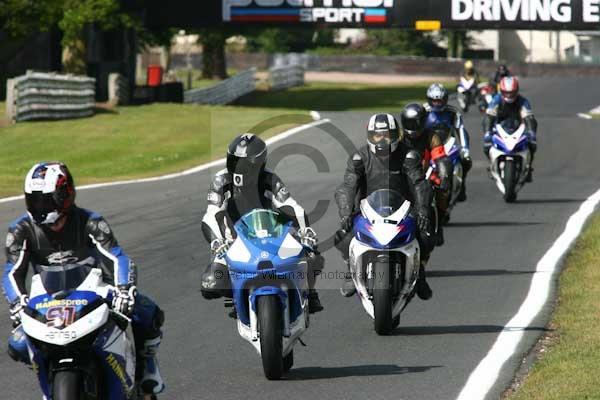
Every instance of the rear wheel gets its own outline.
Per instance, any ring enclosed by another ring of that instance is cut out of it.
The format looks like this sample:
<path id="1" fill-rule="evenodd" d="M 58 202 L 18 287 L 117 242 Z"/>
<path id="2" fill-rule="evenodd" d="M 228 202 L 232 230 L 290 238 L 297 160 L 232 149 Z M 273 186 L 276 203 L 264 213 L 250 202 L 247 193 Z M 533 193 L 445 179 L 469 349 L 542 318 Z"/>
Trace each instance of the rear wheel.
<path id="1" fill-rule="evenodd" d="M 510 203 L 516 201 L 516 183 L 517 175 L 516 167 L 515 163 L 511 160 L 506 160 L 504 166 L 504 177 L 503 181 L 505 190 L 504 197 L 505 202 Z"/>
<path id="2" fill-rule="evenodd" d="M 393 325 L 392 312 L 392 303 L 393 299 L 392 294 L 392 277 L 389 264 L 386 263 L 374 262 L 374 269 L 375 274 L 374 281 L 373 298 L 374 310 L 374 327 L 376 332 L 381 335 L 385 335 L 390 333 L 394 327 Z"/>
<path id="3" fill-rule="evenodd" d="M 275 296 L 260 296 L 257 301 L 261 353 L 263 368 L 266 377 L 270 380 L 276 380 L 280 379 L 284 371 L 282 352 L 283 322 L 282 317 L 282 312 L 279 299 Z"/>
<path id="4" fill-rule="evenodd" d="M 79 400 L 84 399 L 81 382 L 82 383 L 81 375 L 78 371 L 68 370 L 63 371 L 57 371 L 54 376 L 53 383 L 53 387 L 52 391 L 54 400 Z"/>

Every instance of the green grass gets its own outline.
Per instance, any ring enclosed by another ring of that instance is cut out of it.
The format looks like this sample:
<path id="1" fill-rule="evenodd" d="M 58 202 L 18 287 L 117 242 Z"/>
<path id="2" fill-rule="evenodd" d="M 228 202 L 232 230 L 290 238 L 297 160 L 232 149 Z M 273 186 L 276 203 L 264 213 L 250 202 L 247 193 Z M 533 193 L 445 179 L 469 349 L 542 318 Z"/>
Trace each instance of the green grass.
<path id="1" fill-rule="evenodd" d="M 74 174 L 78 184 L 150 176 L 182 170 L 206 161 L 223 157 L 228 142 L 237 134 L 251 130 L 266 137 L 282 131 L 292 126 L 310 121 L 308 114 L 277 108 L 233 107 L 229 106 L 217 107 L 174 104 L 154 104 L 149 106 L 123 107 L 114 112 L 102 112 L 90 118 L 60 121 L 27 122 L 6 126 L 0 125 L 0 146 L 2 153 L 0 160 L 0 196 L 20 193 L 25 174 L 34 163 L 43 160 L 60 160 L 66 162 Z"/>
<path id="2" fill-rule="evenodd" d="M 397 113 L 407 103 L 414 101 L 423 102 L 428 85 L 424 84 L 397 86 L 390 86 L 347 83 L 329 83 L 313 82 L 301 87 L 297 87 L 284 91 L 276 91 L 258 90 L 238 100 L 237 105 L 250 105 L 258 107 L 280 107 L 303 110 L 334 111 L 383 111 Z"/>
<path id="3" fill-rule="evenodd" d="M 531 400 L 600 399 L 600 276 L 600 214 L 596 214 L 592 221 L 569 255 L 560 279 L 559 288 L 558 303 L 550 326 L 555 328 L 550 344 L 515 394 L 506 398 L 513 400 Z"/>

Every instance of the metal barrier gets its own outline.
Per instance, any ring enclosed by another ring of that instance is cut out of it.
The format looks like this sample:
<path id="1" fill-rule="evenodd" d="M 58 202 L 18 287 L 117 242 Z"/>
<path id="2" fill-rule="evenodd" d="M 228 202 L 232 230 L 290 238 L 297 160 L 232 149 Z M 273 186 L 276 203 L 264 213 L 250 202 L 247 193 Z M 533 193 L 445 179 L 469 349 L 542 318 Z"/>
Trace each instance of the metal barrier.
<path id="1" fill-rule="evenodd" d="M 90 116 L 94 114 L 95 100 L 95 79 L 83 76 L 63 75 L 52 73 L 44 73 L 28 72 L 27 74 L 7 81 L 7 118 L 16 122 L 43 119 L 64 119 Z"/>
<path id="2" fill-rule="evenodd" d="M 256 86 L 255 79 L 256 68 L 251 68 L 228 79 L 224 80 L 213 86 L 204 88 L 189 90 L 184 93 L 184 103 L 206 104 L 217 105 L 230 103 L 234 101 L 238 98 L 255 90 Z"/>
<path id="3" fill-rule="evenodd" d="M 274 90 L 284 89 L 296 86 L 300 86 L 304 85 L 304 76 L 305 70 L 303 66 L 298 64 L 292 65 L 271 68 L 269 71 L 270 88 Z"/>

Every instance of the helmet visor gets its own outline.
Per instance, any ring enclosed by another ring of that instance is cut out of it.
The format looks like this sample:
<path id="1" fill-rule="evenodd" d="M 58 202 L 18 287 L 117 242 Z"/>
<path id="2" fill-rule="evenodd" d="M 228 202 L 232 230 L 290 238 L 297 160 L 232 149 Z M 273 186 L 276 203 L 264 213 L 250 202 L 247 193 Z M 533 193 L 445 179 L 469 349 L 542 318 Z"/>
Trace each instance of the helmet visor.
<path id="1" fill-rule="evenodd" d="M 49 193 L 34 192 L 25 194 L 26 206 L 28 211 L 31 215 L 36 223 L 41 224 L 51 224 L 55 222 L 60 215 L 60 213 L 54 199 L 53 195 Z"/>
<path id="2" fill-rule="evenodd" d="M 502 95 L 506 102 L 512 102 L 517 98 L 518 94 L 518 91 L 502 91 Z"/>
<path id="3" fill-rule="evenodd" d="M 386 144 L 388 145 L 395 141 L 399 138 L 397 131 L 391 131 L 387 129 L 380 130 L 368 131 L 368 141 L 375 145 L 380 144 Z"/>

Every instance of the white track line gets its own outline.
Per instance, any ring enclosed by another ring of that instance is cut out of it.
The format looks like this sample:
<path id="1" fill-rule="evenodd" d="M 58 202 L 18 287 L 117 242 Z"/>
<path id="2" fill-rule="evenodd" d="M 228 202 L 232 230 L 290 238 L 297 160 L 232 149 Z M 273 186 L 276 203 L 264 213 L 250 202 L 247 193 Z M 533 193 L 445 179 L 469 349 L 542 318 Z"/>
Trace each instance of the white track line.
<path id="1" fill-rule="evenodd" d="M 224 164 L 226 159 L 222 158 L 181 172 L 154 177 L 139 179 L 118 181 L 78 186 L 76 190 L 82 190 L 105 187 L 160 181 L 177 178 L 197 173 L 220 165 Z M 270 145 L 287 138 L 297 133 L 310 128 L 330 122 L 330 119 L 322 119 L 290 129 L 270 138 L 265 141 L 267 145 Z M 4 203 L 17 200 L 23 199 L 23 195 L 4 198 L 0 198 L 0 203 Z"/>
<path id="2" fill-rule="evenodd" d="M 457 400 L 475 400 L 484 399 L 498 378 L 502 367 L 509 358 L 514 355 L 518 345 L 522 338 L 525 330 L 532 322 L 548 301 L 554 275 L 558 272 L 563 258 L 570 249 L 581 232 L 587 220 L 600 202 L 600 189 L 581 204 L 577 212 L 570 217 L 563 232 L 537 264 L 528 294 L 517 313 L 506 325 L 489 352 L 471 374 L 466 384 L 458 396 Z"/>
<path id="3" fill-rule="evenodd" d="M 576 115 L 580 118 L 585 119 L 593 119 L 593 118 L 590 114 L 586 113 L 579 113 Z"/>

